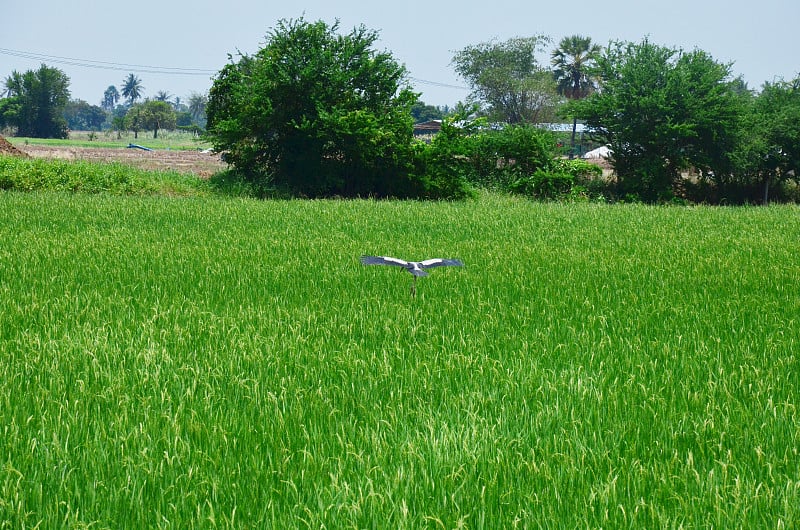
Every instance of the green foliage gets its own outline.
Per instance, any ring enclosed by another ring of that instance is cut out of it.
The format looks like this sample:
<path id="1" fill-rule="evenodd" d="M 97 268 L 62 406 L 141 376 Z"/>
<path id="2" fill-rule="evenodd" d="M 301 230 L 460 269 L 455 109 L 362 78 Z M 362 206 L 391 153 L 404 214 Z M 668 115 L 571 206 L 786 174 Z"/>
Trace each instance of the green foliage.
<path id="1" fill-rule="evenodd" d="M 112 194 L 117 195 L 203 195 L 209 192 L 207 184 L 195 176 L 169 171 L 149 171 L 138 169 L 119 163 L 105 163 L 41 159 L 30 159 L 0 155 L 0 190 L 23 191 L 51 191 Z"/>
<path id="2" fill-rule="evenodd" d="M 420 196 L 427 198 L 437 198 L 460 199 L 475 197 L 475 192 L 470 182 L 469 173 L 464 166 L 461 143 L 447 132 L 449 125 L 443 125 L 442 131 L 434 137 L 430 144 L 420 142 L 415 145 L 414 164 L 413 174 L 420 185 Z"/>
<path id="3" fill-rule="evenodd" d="M 194 124 L 192 114 L 188 111 L 175 112 L 176 117 L 175 122 L 176 128 L 183 128 L 183 130 L 187 130 L 187 128 L 194 128 L 194 130 L 200 130 L 200 127 Z"/>
<path id="4" fill-rule="evenodd" d="M 587 96 L 595 90 L 594 70 L 596 61 L 601 53 L 601 46 L 591 43 L 591 38 L 577 35 L 562 38 L 557 48 L 551 54 L 551 63 L 553 67 L 553 74 L 556 81 L 558 93 L 569 99 L 581 99 Z"/>
<path id="5" fill-rule="evenodd" d="M 0 521 L 9 528 L 515 528 L 796 528 L 800 522 L 797 395 L 800 384 L 797 279 L 798 208 L 667 208 L 638 205 L 544 204 L 485 194 L 476 202 L 370 201 L 268 201 L 0 193 L 0 454 Z M 437 270 L 419 281 L 416 300 L 408 296 L 410 277 L 405 271 L 359 266 L 361 253 L 388 253 L 415 258 L 443 256 L 462 258 L 466 268 Z"/>
<path id="6" fill-rule="evenodd" d="M 127 115 L 130 115 L 130 128 L 135 131 L 142 129 L 153 131 L 153 139 L 158 138 L 158 131 L 161 129 L 174 129 L 176 125 L 176 113 L 174 109 L 168 102 L 159 100 L 149 100 L 139 104 L 134 105 L 128 110 Z"/>
<path id="7" fill-rule="evenodd" d="M 204 129 L 206 126 L 206 109 L 208 102 L 208 95 L 196 92 L 192 92 L 189 97 L 188 104 L 188 109 L 195 123 Z"/>
<path id="8" fill-rule="evenodd" d="M 465 186 L 472 184 L 479 184 L 478 174 L 475 169 L 476 159 L 475 139 L 480 132 L 481 127 L 485 124 L 485 120 L 467 120 L 468 113 L 462 112 L 457 112 L 452 116 L 443 120 L 442 127 L 439 133 L 435 135 L 429 144 L 420 143 L 418 148 L 422 155 L 421 159 L 424 164 L 416 169 L 417 174 L 424 174 L 437 179 L 445 179 L 449 177 Z"/>
<path id="9" fill-rule="evenodd" d="M 512 124 L 547 122 L 552 119 L 557 102 L 555 84 L 550 73 L 541 66 L 536 58 L 536 53 L 541 51 L 550 40 L 542 34 L 526 38 L 513 38 L 503 42 L 487 42 L 467 47 L 457 52 L 452 61 L 455 70 L 472 88 L 471 99 L 482 103 L 490 120 Z"/>
<path id="10" fill-rule="evenodd" d="M 102 100 L 102 108 L 108 112 L 113 112 L 120 98 L 120 93 L 114 85 L 110 85 L 104 92 Z"/>
<path id="11" fill-rule="evenodd" d="M 144 127 L 144 119 L 142 115 L 142 109 L 141 105 L 134 105 L 129 107 L 123 118 L 123 125 L 125 129 L 134 132 L 134 138 L 138 138 L 138 134 Z"/>
<path id="12" fill-rule="evenodd" d="M 0 130 L 9 127 L 15 127 L 21 110 L 20 106 L 21 106 L 20 98 L 14 96 L 0 99 Z"/>
<path id="13" fill-rule="evenodd" d="M 505 186 L 517 176 L 530 174 L 540 169 L 550 167 L 553 162 L 556 148 L 555 136 L 549 131 L 530 125 L 511 125 L 498 129 L 489 130 L 478 136 L 479 156 L 484 163 L 485 175 L 492 182 Z"/>
<path id="14" fill-rule="evenodd" d="M 571 160 L 555 159 L 547 166 L 536 169 L 533 173 L 523 174 L 510 183 L 509 190 L 516 193 L 527 195 L 534 198 L 551 200 L 558 199 L 574 200 L 578 195 L 583 195 L 588 199 L 593 180 L 598 179 L 602 176 L 602 169 L 598 166 L 582 160 L 575 159 Z"/>
<path id="15" fill-rule="evenodd" d="M 121 95 L 128 100 L 128 106 L 134 105 L 136 101 L 142 97 L 144 89 L 141 79 L 131 72 L 123 81 L 121 88 Z M 108 88 L 106 92 L 108 93 Z"/>
<path id="16" fill-rule="evenodd" d="M 575 180 L 574 176 L 566 172 L 551 170 L 537 169 L 535 172 L 527 176 L 521 177 L 511 183 L 510 188 L 512 192 L 528 195 L 540 199 L 556 199 L 564 196 L 570 192 L 574 184 Z"/>
<path id="17" fill-rule="evenodd" d="M 488 127 L 485 119 L 468 119 L 470 112 L 463 113 L 463 109 L 443 121 L 442 129 L 426 148 L 428 161 L 425 172 L 437 175 L 444 181 L 449 175 L 458 182 L 488 189 L 505 190 L 521 176 L 533 174 L 537 169 L 550 167 L 555 155 L 555 141 L 552 133 L 543 129 L 527 125 L 519 125 L 493 129 Z"/>
<path id="18" fill-rule="evenodd" d="M 96 131 L 101 129 L 107 118 L 107 113 L 101 107 L 89 104 L 82 100 L 71 100 L 66 105 L 64 111 L 64 115 L 67 125 L 71 130 L 88 131 Z"/>
<path id="19" fill-rule="evenodd" d="M 410 109 L 418 97 L 407 88 L 399 88 L 407 71 L 387 52 L 376 52 L 372 48 L 379 35 L 361 26 L 344 35 L 337 34 L 338 22 L 330 27 L 322 21 L 311 23 L 301 20 L 281 22 L 269 35 L 267 44 L 253 56 L 241 56 L 239 61 L 225 66 L 214 81 L 207 106 L 209 139 L 241 173 L 302 196 L 416 196 L 422 183 L 412 180 L 413 134 Z"/>
<path id="20" fill-rule="evenodd" d="M 596 164 L 579 159 L 573 159 L 569 160 L 561 159 L 556 159 L 552 161 L 555 170 L 564 172 L 570 174 L 577 180 L 583 182 L 594 179 L 598 179 L 602 177 L 602 168 Z"/>
<path id="21" fill-rule="evenodd" d="M 734 153 L 736 169 L 739 173 L 739 178 L 733 181 L 728 180 L 721 183 L 725 190 L 748 188 L 752 191 L 748 198 L 754 201 L 768 202 L 771 188 L 775 191 L 779 191 L 782 184 L 789 179 L 797 182 L 800 172 L 800 77 L 790 82 L 782 81 L 771 83 L 765 83 L 761 91 L 750 103 L 742 132 L 742 139 L 738 150 Z"/>
<path id="22" fill-rule="evenodd" d="M 16 127 L 16 135 L 43 138 L 67 138 L 67 124 L 64 118 L 64 109 L 69 100 L 69 78 L 60 70 L 42 64 L 37 71 L 30 70 L 22 74 L 14 72 L 7 82 L 9 93 L 14 94 L 0 108 L 2 124 Z"/>
<path id="23" fill-rule="evenodd" d="M 427 122 L 433 120 L 442 120 L 446 114 L 446 111 L 440 107 L 430 105 L 426 105 L 424 102 L 418 101 L 411 106 L 411 113 L 414 123 L 418 123 Z"/>
<path id="24" fill-rule="evenodd" d="M 585 98 L 596 89 L 595 71 L 597 59 L 601 52 L 601 46 L 591 43 L 591 38 L 578 35 L 563 37 L 556 49 L 551 54 L 551 63 L 553 67 L 553 75 L 556 81 L 557 92 L 568 99 L 573 100 Z M 570 139 L 570 157 L 574 156 L 577 118 L 573 116 L 573 127 Z"/>
<path id="25" fill-rule="evenodd" d="M 724 174 L 731 170 L 729 155 L 736 143 L 743 106 L 741 98 L 729 78 L 731 67 L 716 62 L 703 51 L 685 52 L 659 46 L 645 40 L 639 44 L 617 43 L 598 59 L 598 70 L 603 89 L 582 100 L 570 102 L 570 112 L 593 128 L 597 136 L 613 150 L 612 158 L 622 194 L 635 194 L 648 201 L 667 199 L 675 194 L 681 171 L 693 167 L 704 173 Z"/>

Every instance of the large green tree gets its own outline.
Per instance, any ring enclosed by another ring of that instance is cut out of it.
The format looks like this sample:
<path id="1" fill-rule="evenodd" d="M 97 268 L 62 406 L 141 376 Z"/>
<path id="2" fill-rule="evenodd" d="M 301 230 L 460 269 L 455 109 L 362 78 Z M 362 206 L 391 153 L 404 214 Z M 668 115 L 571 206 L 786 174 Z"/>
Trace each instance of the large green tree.
<path id="1" fill-rule="evenodd" d="M 543 50 L 549 39 L 541 35 L 524 38 L 513 38 L 503 42 L 490 41 L 467 47 L 457 52 L 451 61 L 454 69 L 471 87 L 470 101 L 479 103 L 490 120 L 506 122 L 511 124 L 540 122 L 552 119 L 556 105 L 556 87 L 550 71 L 542 67 L 535 55 Z"/>
<path id="2" fill-rule="evenodd" d="M 338 33 L 338 23 L 309 22 L 301 20 L 283 20 L 269 33 L 265 47 L 252 56 L 243 55 L 220 70 L 211 89 L 207 109 L 208 137 L 229 162 L 250 178 L 288 189 L 295 193 L 307 196 L 344 195 L 409 195 L 413 129 L 410 109 L 418 96 L 405 85 L 406 70 L 389 53 L 372 50 L 379 34 L 361 26 L 344 35 Z"/>
<path id="3" fill-rule="evenodd" d="M 67 125 L 63 113 L 69 99 L 69 78 L 60 70 L 42 64 L 38 70 L 31 70 L 21 74 L 14 72 L 6 81 L 7 93 L 12 94 L 2 107 L 3 116 L 0 122 L 17 128 L 17 135 L 44 138 L 65 138 L 67 134 Z"/>
<path id="4" fill-rule="evenodd" d="M 601 46 L 591 43 L 591 38 L 578 35 L 563 37 L 556 49 L 551 54 L 551 63 L 553 67 L 553 74 L 557 84 L 558 93 L 570 100 L 576 100 L 584 98 L 594 91 L 596 87 L 593 74 L 596 61 L 601 52 Z M 577 122 L 577 117 L 573 117 L 573 124 L 571 142 L 570 158 L 574 157 Z"/>
<path id="5" fill-rule="evenodd" d="M 740 179 L 759 185 L 761 202 L 765 204 L 770 200 L 770 189 L 786 180 L 800 180 L 800 77 L 790 81 L 777 81 L 764 84 L 761 91 L 753 100 L 745 119 L 745 127 L 743 127 L 741 148 L 736 153 L 736 169 L 741 172 Z"/>
<path id="6" fill-rule="evenodd" d="M 174 129 L 176 125 L 176 113 L 174 109 L 168 102 L 160 100 L 148 100 L 130 108 L 127 114 L 131 116 L 129 123 L 135 127 L 153 131 L 153 138 L 158 138 L 158 131 L 164 129 Z"/>
<path id="7" fill-rule="evenodd" d="M 571 102 L 570 112 L 587 123 L 601 140 L 609 145 L 612 151 L 612 160 L 622 193 L 637 195 L 644 200 L 653 201 L 668 198 L 679 190 L 681 172 L 692 167 L 705 174 L 728 174 L 731 170 L 730 154 L 736 147 L 743 106 L 735 84 L 730 78 L 730 66 L 716 61 L 701 49 L 688 52 L 656 45 L 646 39 L 639 43 L 615 43 L 597 60 L 601 89 L 582 100 Z"/>

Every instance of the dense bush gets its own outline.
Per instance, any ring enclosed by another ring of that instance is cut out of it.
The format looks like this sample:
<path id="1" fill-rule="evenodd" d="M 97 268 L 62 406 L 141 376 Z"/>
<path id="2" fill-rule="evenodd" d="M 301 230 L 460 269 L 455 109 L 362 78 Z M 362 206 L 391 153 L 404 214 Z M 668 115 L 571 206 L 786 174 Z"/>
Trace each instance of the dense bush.
<path id="1" fill-rule="evenodd" d="M 555 154 L 555 143 L 552 133 L 532 126 L 518 125 L 495 129 L 488 127 L 483 120 L 467 121 L 456 118 L 444 121 L 441 131 L 426 148 L 426 165 L 423 171 L 430 177 L 440 176 L 440 180 L 449 176 L 455 180 L 458 186 L 468 185 L 497 190 L 508 190 L 510 185 L 521 177 L 532 175 L 536 170 L 551 168 Z"/>
<path id="2" fill-rule="evenodd" d="M 552 132 L 534 126 L 518 125 L 491 129 L 484 120 L 467 120 L 458 114 L 444 121 L 441 132 L 427 145 L 420 146 L 415 171 L 428 188 L 446 196 L 457 197 L 469 196 L 471 187 L 521 194 L 540 199 L 608 198 L 614 194 L 609 184 L 602 179 L 602 170 L 599 166 L 579 159 L 569 160 L 558 157 L 556 138 Z"/>
<path id="3" fill-rule="evenodd" d="M 510 184 L 511 191 L 539 198 L 550 199 L 554 199 L 569 193 L 574 183 L 574 176 L 566 172 L 538 169 L 532 174 L 518 179 Z"/>
<path id="4" fill-rule="evenodd" d="M 474 196 L 474 190 L 463 168 L 464 158 L 459 148 L 459 144 L 448 141 L 445 135 L 438 135 L 430 144 L 419 143 L 415 146 L 414 163 L 413 170 L 414 180 L 418 187 L 418 196 L 425 198 L 437 198 L 462 199 Z"/>
<path id="5" fill-rule="evenodd" d="M 267 45 L 252 56 L 242 56 L 238 62 L 229 64 L 219 73 L 211 89 L 207 110 L 209 139 L 239 173 L 263 190 L 271 188 L 298 196 L 315 197 L 335 196 L 420 197 L 453 197 L 449 190 L 459 189 L 459 185 L 446 182 L 448 174 L 437 171 L 428 176 L 424 168 L 434 167 L 430 154 L 415 147 L 411 109 L 418 96 L 408 88 L 401 87 L 407 71 L 388 53 L 371 50 L 379 35 L 360 26 L 344 36 L 337 34 L 339 24 L 311 23 L 301 20 L 281 21 L 268 37 Z"/>
<path id="6" fill-rule="evenodd" d="M 569 160 L 563 159 L 553 159 L 546 168 L 540 168 L 530 174 L 519 177 L 509 185 L 509 189 L 513 192 L 522 194 L 541 199 L 556 199 L 583 195 L 587 197 L 592 194 L 590 190 L 597 187 L 592 184 L 598 182 L 602 174 L 602 169 L 597 165 L 578 159 Z"/>

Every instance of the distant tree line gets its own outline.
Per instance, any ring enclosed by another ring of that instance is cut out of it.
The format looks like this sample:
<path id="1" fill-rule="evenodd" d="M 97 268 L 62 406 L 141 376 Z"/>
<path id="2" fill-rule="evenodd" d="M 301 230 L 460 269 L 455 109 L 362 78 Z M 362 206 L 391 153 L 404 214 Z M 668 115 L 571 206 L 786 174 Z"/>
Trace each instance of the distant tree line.
<path id="1" fill-rule="evenodd" d="M 133 74 L 105 91 L 99 107 L 69 99 L 68 78 L 58 70 L 43 65 L 39 70 L 9 75 L 0 104 L 0 127 L 13 128 L 20 135 L 62 137 L 70 127 L 140 132 L 182 127 L 201 129 L 241 177 L 263 189 L 304 196 L 409 196 L 451 198 L 467 196 L 478 185 L 551 198 L 555 195 L 652 202 L 689 201 L 716 203 L 748 203 L 798 199 L 800 156 L 800 79 L 772 81 L 754 91 L 733 75 L 731 65 L 720 63 L 700 49 L 689 52 L 649 42 L 613 42 L 602 48 L 580 34 L 563 38 L 550 52 L 549 65 L 538 60 L 553 42 L 543 35 L 474 44 L 454 53 L 452 66 L 471 88 L 467 99 L 451 108 L 426 105 L 410 87 L 406 70 L 388 53 L 372 49 L 378 34 L 361 26 L 341 35 L 337 24 L 301 20 L 280 20 L 256 55 L 241 55 L 219 71 L 208 96 L 193 94 L 186 103 L 162 91 L 147 99 L 140 79 Z M 581 165 L 556 161 L 581 154 L 583 140 L 608 145 L 614 177 L 603 181 Z M 413 123 L 442 119 L 442 132 L 427 144 L 412 138 Z M 566 121 L 572 125 L 569 141 L 543 129 L 540 124 Z M 589 132 L 577 138 L 578 122 Z"/>
<path id="2" fill-rule="evenodd" d="M 39 69 L 20 73 L 15 71 L 6 78 L 3 96 L 0 100 L 0 129 L 11 128 L 17 136 L 52 138 L 66 138 L 69 130 L 99 131 L 103 130 L 132 131 L 137 137 L 139 131 L 152 131 L 155 138 L 159 131 L 177 128 L 199 132 L 205 128 L 205 107 L 208 99 L 205 94 L 192 93 L 186 103 L 164 91 L 160 91 L 152 98 L 144 98 L 144 88 L 140 78 L 131 73 L 122 81 L 119 91 L 113 84 L 107 88 L 99 106 L 90 104 L 82 100 L 70 99 L 69 78 L 60 70 L 43 64 Z"/>

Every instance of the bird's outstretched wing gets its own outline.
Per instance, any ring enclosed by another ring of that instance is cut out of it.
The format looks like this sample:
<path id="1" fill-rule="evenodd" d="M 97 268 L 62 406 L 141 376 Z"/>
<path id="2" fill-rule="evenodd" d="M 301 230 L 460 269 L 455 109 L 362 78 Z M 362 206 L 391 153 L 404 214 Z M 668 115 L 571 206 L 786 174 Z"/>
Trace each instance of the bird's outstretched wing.
<path id="1" fill-rule="evenodd" d="M 457 259 L 433 258 L 419 262 L 420 267 L 424 269 L 429 268 L 444 266 L 464 266 L 463 262 Z"/>
<path id="2" fill-rule="evenodd" d="M 391 257 L 375 256 L 361 256 L 361 263 L 365 265 L 388 265 L 399 266 L 408 268 L 410 265 L 410 263 L 404 260 L 396 258 Z"/>

